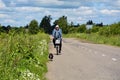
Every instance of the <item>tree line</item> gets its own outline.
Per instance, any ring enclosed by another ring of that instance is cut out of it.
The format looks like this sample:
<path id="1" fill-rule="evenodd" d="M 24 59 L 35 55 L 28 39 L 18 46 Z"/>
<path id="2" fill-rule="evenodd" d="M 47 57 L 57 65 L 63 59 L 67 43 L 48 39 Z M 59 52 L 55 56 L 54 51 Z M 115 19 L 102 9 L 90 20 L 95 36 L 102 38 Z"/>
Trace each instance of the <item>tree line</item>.
<path id="1" fill-rule="evenodd" d="M 120 22 L 109 25 L 103 25 L 102 21 L 101 23 L 97 23 L 97 24 L 95 23 L 91 20 L 87 21 L 86 24 L 80 24 L 82 25 L 78 24 L 76 26 L 73 22 L 69 23 L 68 24 L 67 16 L 62 16 L 53 22 L 53 25 L 51 25 L 51 22 L 52 18 L 49 14 L 48 16 L 44 16 L 41 21 L 40 23 L 36 20 L 35 19 L 30 21 L 30 23 L 23 27 L 11 27 L 10 25 L 6 26 L 4 26 L 0 25 L 0 33 L 4 32 L 5 33 L 9 33 L 9 31 L 14 30 L 18 31 L 16 32 L 18 33 L 22 31 L 23 32 L 27 32 L 31 34 L 36 34 L 41 31 L 42 32 L 44 32 L 48 34 L 51 34 L 53 29 L 54 29 L 56 25 L 59 25 L 62 30 L 64 34 L 73 33 L 89 33 L 87 34 L 94 33 L 98 33 L 98 34 L 107 36 L 112 35 L 119 35 L 120 33 Z M 92 25 L 92 28 L 91 29 L 87 29 L 86 25 Z"/>

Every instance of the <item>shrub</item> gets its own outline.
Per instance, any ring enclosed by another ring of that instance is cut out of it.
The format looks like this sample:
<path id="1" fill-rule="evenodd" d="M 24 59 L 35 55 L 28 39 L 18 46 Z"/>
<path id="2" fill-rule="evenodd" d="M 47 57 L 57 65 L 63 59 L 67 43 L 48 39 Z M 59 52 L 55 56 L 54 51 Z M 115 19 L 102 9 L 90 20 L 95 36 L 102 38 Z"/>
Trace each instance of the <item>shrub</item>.
<path id="1" fill-rule="evenodd" d="M 47 72 L 47 66 L 46 66 L 48 51 L 48 44 L 49 38 L 46 34 L 42 33 L 36 35 L 20 34 L 10 33 L 12 34 L 8 34 L 2 35 L 0 37 L 0 74 L 0 80 L 45 80 L 44 74 Z"/>

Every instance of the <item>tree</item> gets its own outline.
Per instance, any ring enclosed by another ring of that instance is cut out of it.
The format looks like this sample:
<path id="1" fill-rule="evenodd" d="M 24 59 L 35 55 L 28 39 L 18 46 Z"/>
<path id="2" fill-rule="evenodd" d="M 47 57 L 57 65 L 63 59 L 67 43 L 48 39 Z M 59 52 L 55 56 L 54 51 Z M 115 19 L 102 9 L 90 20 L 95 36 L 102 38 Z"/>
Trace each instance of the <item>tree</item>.
<path id="1" fill-rule="evenodd" d="M 78 31 L 76 31 L 82 33 L 86 31 L 86 26 L 87 25 L 83 24 L 82 25 L 78 27 Z"/>
<path id="2" fill-rule="evenodd" d="M 93 23 L 92 19 L 91 21 L 90 19 L 87 23 L 87 25 L 92 25 Z"/>
<path id="3" fill-rule="evenodd" d="M 8 28 L 5 26 L 1 26 L 0 28 L 0 32 L 7 33 L 8 33 Z"/>
<path id="4" fill-rule="evenodd" d="M 51 23 L 50 23 L 52 18 L 51 17 L 49 14 L 48 16 L 44 16 L 43 19 L 42 19 L 40 24 L 39 27 L 44 30 L 45 33 L 51 34 L 52 32 L 52 30 Z"/>
<path id="5" fill-rule="evenodd" d="M 37 34 L 39 30 L 37 19 L 36 21 L 35 19 L 31 21 L 28 28 L 30 34 Z"/>
<path id="6" fill-rule="evenodd" d="M 2 26 L 0 23 L 0 35 L 2 31 L 3 31 Z"/>
<path id="7" fill-rule="evenodd" d="M 29 25 L 27 24 L 27 25 L 23 27 L 26 29 L 28 29 Z"/>
<path id="8" fill-rule="evenodd" d="M 7 31 L 6 31 L 8 34 L 11 29 L 11 26 L 9 24 L 7 27 Z"/>
<path id="9" fill-rule="evenodd" d="M 54 23 L 56 26 L 58 24 L 62 30 L 63 32 L 63 33 L 67 34 L 68 33 L 68 29 L 70 29 L 66 26 L 68 26 L 67 17 L 65 16 L 60 17 L 57 21 L 56 19 Z"/>
<path id="10" fill-rule="evenodd" d="M 71 21 L 70 27 L 74 27 L 74 23 L 72 22 Z"/>
<path id="11" fill-rule="evenodd" d="M 97 33 L 99 31 L 100 27 L 94 25 L 91 30 L 92 33 Z"/>
<path id="12" fill-rule="evenodd" d="M 102 22 L 97 24 L 96 25 L 96 26 L 103 27 L 103 23 Z"/>

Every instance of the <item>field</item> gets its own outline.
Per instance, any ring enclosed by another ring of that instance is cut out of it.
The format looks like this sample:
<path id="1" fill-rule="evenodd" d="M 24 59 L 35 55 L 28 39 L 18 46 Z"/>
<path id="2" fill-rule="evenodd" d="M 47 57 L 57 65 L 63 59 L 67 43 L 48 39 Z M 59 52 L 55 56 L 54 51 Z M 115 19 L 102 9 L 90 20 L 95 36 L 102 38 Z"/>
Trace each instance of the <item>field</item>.
<path id="1" fill-rule="evenodd" d="M 96 33 L 87 34 L 85 33 L 73 33 L 69 34 L 63 36 L 65 37 L 69 37 L 81 39 L 83 41 L 85 41 L 99 44 L 104 44 L 116 46 L 120 46 L 120 36 L 119 35 L 117 36 L 118 35 L 114 36 L 108 36 L 108 37 L 100 35 Z"/>
<path id="2" fill-rule="evenodd" d="M 0 80 L 46 80 L 45 76 L 44 78 L 46 71 L 47 73 L 47 66 L 46 64 L 48 60 L 48 48 L 49 36 L 43 33 L 39 33 L 35 35 L 23 34 L 24 33 L 16 34 L 14 31 L 13 33 L 5 34 L 7 33 L 2 33 L 0 36 Z"/>

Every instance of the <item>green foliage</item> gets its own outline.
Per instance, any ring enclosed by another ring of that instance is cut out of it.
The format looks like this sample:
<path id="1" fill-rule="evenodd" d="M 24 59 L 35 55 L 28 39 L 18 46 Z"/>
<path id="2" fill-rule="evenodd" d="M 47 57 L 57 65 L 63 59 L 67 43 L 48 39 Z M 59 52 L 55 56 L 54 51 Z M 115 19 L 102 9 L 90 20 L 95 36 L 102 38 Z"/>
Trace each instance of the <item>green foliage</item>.
<path id="1" fill-rule="evenodd" d="M 83 33 L 86 31 L 86 25 L 84 24 L 78 27 L 78 32 Z"/>
<path id="2" fill-rule="evenodd" d="M 74 31 L 72 34 L 68 34 L 64 36 L 67 37 L 73 37 L 86 40 L 94 43 L 107 44 L 111 45 L 120 46 L 120 22 L 116 23 L 113 24 L 108 26 L 100 27 L 94 25 L 92 29 L 89 29 L 85 31 L 87 33 L 79 33 L 82 32 L 86 29 L 84 28 L 83 30 L 81 26 L 75 31 L 78 33 L 74 33 Z M 78 32 L 79 31 L 81 32 Z"/>
<path id="3" fill-rule="evenodd" d="M 2 26 L 0 24 L 0 35 L 3 31 Z"/>
<path id="4" fill-rule="evenodd" d="M 9 33 L 9 27 L 1 26 L 0 27 L 0 33 Z"/>
<path id="5" fill-rule="evenodd" d="M 110 31 L 110 27 L 102 27 L 104 28 L 100 28 L 98 33 L 100 34 L 98 35 L 102 35 L 107 37 L 111 34 Z"/>
<path id="6" fill-rule="evenodd" d="M 92 33 L 95 33 L 99 31 L 100 27 L 93 26 L 93 28 L 91 30 Z"/>
<path id="7" fill-rule="evenodd" d="M 32 34 L 37 34 L 39 31 L 38 23 L 37 20 L 32 20 L 29 25 L 28 30 L 29 28 L 29 33 Z"/>
<path id="8" fill-rule="evenodd" d="M 69 33 L 84 33 L 86 31 L 86 27 L 83 23 L 83 25 L 79 25 L 78 27 L 68 26 L 69 27 L 68 30 Z"/>
<path id="9" fill-rule="evenodd" d="M 20 33 L 22 34 L 16 34 L 16 32 L 13 32 L 9 34 L 4 34 L 4 33 L 0 35 L 0 80 L 45 80 L 45 73 L 47 72 L 47 68 L 46 63 L 48 59 L 48 44 L 49 38 L 46 34 L 42 33 L 40 33 L 36 35 L 31 35 Z"/>
<path id="10" fill-rule="evenodd" d="M 52 18 L 51 18 L 50 14 L 49 16 L 44 16 L 43 19 L 42 19 L 39 27 L 43 30 L 44 30 L 45 33 L 51 34 L 52 32 L 52 28 L 50 23 Z"/>
<path id="11" fill-rule="evenodd" d="M 110 36 L 109 38 L 105 36 L 102 36 L 98 34 L 94 33 L 89 34 L 81 33 L 74 33 L 70 34 L 64 35 L 64 37 L 70 37 L 74 38 L 72 37 L 77 38 L 82 40 L 82 41 L 95 43 L 104 44 L 112 45 L 116 46 L 120 46 L 120 36 Z"/>
<path id="12" fill-rule="evenodd" d="M 120 35 L 120 22 L 116 23 L 115 23 L 111 25 L 103 27 L 104 28 L 100 28 L 98 32 L 100 35 L 107 36 Z"/>
<path id="13" fill-rule="evenodd" d="M 70 32 L 68 33 L 74 33 L 78 30 L 77 29 L 76 27 L 69 27 L 68 31 Z"/>
<path id="14" fill-rule="evenodd" d="M 85 24 L 92 25 L 94 23 L 92 22 L 94 21 L 90 20 Z"/>
<path id="15" fill-rule="evenodd" d="M 110 25 L 110 31 L 111 35 L 120 35 L 120 22 Z"/>

